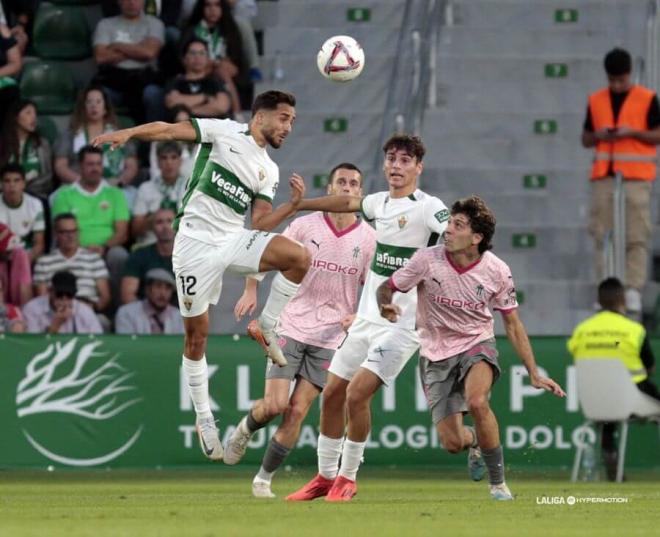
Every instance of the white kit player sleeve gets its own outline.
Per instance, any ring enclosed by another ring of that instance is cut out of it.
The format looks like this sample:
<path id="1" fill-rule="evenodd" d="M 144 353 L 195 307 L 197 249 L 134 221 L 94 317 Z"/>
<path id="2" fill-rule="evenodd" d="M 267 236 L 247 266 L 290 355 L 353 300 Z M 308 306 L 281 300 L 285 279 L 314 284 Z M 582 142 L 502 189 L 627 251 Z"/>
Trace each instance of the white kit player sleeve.
<path id="1" fill-rule="evenodd" d="M 218 141 L 218 138 L 222 137 L 231 123 L 231 120 L 210 119 L 192 118 L 190 120 L 197 134 L 197 143 L 212 143 Z"/>
<path id="2" fill-rule="evenodd" d="M 375 193 L 377 194 L 372 194 L 365 197 L 361 200 L 361 214 L 367 221 L 372 222 L 375 218 L 375 209 L 379 199 L 380 199 L 380 193 Z"/>
<path id="3" fill-rule="evenodd" d="M 259 188 L 255 193 L 257 198 L 265 200 L 272 204 L 277 189 L 279 184 L 279 170 L 277 166 L 273 165 L 274 166 L 259 170 Z"/>
<path id="4" fill-rule="evenodd" d="M 448 209 L 440 199 L 431 196 L 424 205 L 424 220 L 429 229 L 441 236 L 446 229 L 450 214 Z"/>

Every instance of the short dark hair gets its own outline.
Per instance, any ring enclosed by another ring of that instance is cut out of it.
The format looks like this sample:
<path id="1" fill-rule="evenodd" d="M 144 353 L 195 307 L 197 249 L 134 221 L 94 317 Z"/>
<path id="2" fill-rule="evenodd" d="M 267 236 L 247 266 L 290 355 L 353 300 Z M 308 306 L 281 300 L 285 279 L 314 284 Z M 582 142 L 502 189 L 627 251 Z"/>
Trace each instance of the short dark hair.
<path id="1" fill-rule="evenodd" d="M 188 51 L 191 45 L 197 43 L 203 45 L 208 54 L 208 46 L 207 42 L 200 38 L 195 36 L 186 41 L 181 48 L 181 56 L 184 56 Z"/>
<path id="2" fill-rule="evenodd" d="M 61 213 L 56 216 L 55 217 L 53 221 L 54 227 L 57 227 L 57 225 L 60 221 L 65 220 L 73 220 L 77 222 L 77 219 L 74 213 L 68 212 L 64 212 L 66 213 Z"/>
<path id="3" fill-rule="evenodd" d="M 613 277 L 609 277 L 601 282 L 598 287 L 598 301 L 602 308 L 606 310 L 616 310 L 623 304 L 625 304 L 625 290 L 621 281 L 617 278 Z"/>
<path id="4" fill-rule="evenodd" d="M 268 110 L 273 110 L 277 109 L 278 105 L 282 103 L 295 107 L 296 105 L 296 100 L 293 94 L 277 90 L 270 90 L 257 95 L 252 106 L 252 115 L 254 116 L 258 111 L 263 109 Z"/>
<path id="5" fill-rule="evenodd" d="M 360 174 L 360 182 L 362 185 L 363 179 L 363 174 L 361 170 L 355 165 L 351 163 L 347 162 L 343 162 L 333 167 L 328 176 L 328 184 L 332 184 L 335 172 L 341 169 L 346 169 L 356 171 Z"/>
<path id="6" fill-rule="evenodd" d="M 614 48 L 605 55 L 604 62 L 604 67 L 607 74 L 611 76 L 618 76 L 628 74 L 632 71 L 632 59 L 629 52 L 620 48 Z"/>
<path id="7" fill-rule="evenodd" d="M 384 153 L 386 153 L 391 150 L 402 150 L 416 158 L 418 162 L 422 161 L 426 151 L 423 143 L 420 137 L 406 134 L 394 134 L 386 141 L 382 148 Z"/>
<path id="8" fill-rule="evenodd" d="M 14 163 L 6 163 L 0 170 L 0 178 L 4 178 L 5 174 L 10 173 L 16 173 L 20 175 L 23 180 L 25 180 L 25 172 L 21 165 Z"/>
<path id="9" fill-rule="evenodd" d="M 177 142 L 172 140 L 167 141 L 159 142 L 156 147 L 156 153 L 158 157 L 165 154 L 170 153 L 174 153 L 181 157 L 182 151 L 181 145 Z"/>
<path id="10" fill-rule="evenodd" d="M 77 285 L 76 276 L 71 272 L 65 270 L 56 272 L 52 277 L 51 282 L 51 287 L 56 294 L 61 293 L 71 295 L 73 298 L 77 292 Z"/>
<path id="11" fill-rule="evenodd" d="M 82 162 L 87 154 L 97 154 L 103 157 L 103 150 L 99 147 L 95 147 L 91 145 L 85 145 L 79 150 L 78 155 L 78 162 Z"/>
<path id="12" fill-rule="evenodd" d="M 480 254 L 488 250 L 492 249 L 492 239 L 495 231 L 496 223 L 496 219 L 493 213 L 481 198 L 475 195 L 457 200 L 452 206 L 450 215 L 463 214 L 468 217 L 471 229 L 475 233 L 481 234 L 483 238 L 478 245 L 478 250 Z"/>

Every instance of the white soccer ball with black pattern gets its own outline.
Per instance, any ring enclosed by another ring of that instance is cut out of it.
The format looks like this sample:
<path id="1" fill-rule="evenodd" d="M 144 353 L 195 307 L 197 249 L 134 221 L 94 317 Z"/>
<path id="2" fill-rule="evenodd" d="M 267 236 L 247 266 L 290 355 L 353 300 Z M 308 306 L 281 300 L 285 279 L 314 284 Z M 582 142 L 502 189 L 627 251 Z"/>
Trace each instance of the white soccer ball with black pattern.
<path id="1" fill-rule="evenodd" d="M 364 68 L 365 60 L 364 52 L 360 44 L 353 37 L 342 35 L 338 35 L 330 38 L 324 42 L 317 56 L 317 63 L 319 70 L 324 77 L 335 82 L 348 82 L 358 77 Z"/>

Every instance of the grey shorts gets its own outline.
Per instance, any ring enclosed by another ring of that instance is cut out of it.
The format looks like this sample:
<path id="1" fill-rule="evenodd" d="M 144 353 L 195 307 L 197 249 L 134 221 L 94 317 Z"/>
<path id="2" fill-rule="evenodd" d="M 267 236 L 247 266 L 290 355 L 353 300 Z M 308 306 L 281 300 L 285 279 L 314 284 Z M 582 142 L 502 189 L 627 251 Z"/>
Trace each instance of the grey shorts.
<path id="1" fill-rule="evenodd" d="M 322 390 L 326 384 L 328 368 L 335 351 L 331 349 L 323 348 L 301 342 L 286 336 L 280 336 L 279 343 L 288 362 L 286 366 L 282 367 L 275 365 L 269 359 L 266 372 L 266 379 L 287 379 L 293 381 L 297 376 L 302 377 Z"/>
<path id="2" fill-rule="evenodd" d="M 434 425 L 450 415 L 467 412 L 467 407 L 464 392 L 464 380 L 471 367 L 480 361 L 485 361 L 491 366 L 494 375 L 493 383 L 499 378 L 501 371 L 497 358 L 498 354 L 495 345 L 495 340 L 491 339 L 480 343 L 465 352 L 441 361 L 433 362 L 420 355 L 419 364 L 420 376 Z"/>

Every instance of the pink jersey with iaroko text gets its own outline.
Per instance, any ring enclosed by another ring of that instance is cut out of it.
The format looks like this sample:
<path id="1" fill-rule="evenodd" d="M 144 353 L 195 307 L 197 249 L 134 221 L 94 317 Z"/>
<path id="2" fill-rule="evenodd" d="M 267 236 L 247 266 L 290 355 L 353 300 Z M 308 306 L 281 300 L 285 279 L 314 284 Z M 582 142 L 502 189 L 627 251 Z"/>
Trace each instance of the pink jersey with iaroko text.
<path id="1" fill-rule="evenodd" d="M 396 271 L 390 279 L 390 287 L 405 293 L 416 286 L 418 295 L 417 315 L 416 320 L 421 342 L 421 355 L 432 361 L 441 361 L 468 350 L 477 344 L 494 337 L 494 323 L 490 308 L 507 313 L 517 308 L 516 290 L 508 265 L 489 251 L 485 252 L 478 261 L 467 267 L 461 268 L 452 263 L 443 245 L 418 250 L 404 267 Z"/>
<path id="2" fill-rule="evenodd" d="M 312 264 L 296 295 L 286 306 L 280 318 L 280 333 L 303 343 L 335 350 L 345 335 L 339 322 L 345 317 L 356 312 L 359 288 L 366 276 L 376 247 L 375 230 L 361 219 L 351 226 L 340 231 L 336 229 L 328 216 L 320 211 L 295 219 L 284 231 L 285 235 L 305 245 L 312 255 Z"/>

